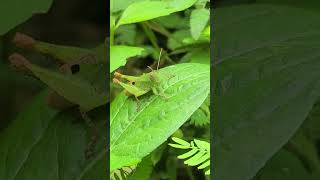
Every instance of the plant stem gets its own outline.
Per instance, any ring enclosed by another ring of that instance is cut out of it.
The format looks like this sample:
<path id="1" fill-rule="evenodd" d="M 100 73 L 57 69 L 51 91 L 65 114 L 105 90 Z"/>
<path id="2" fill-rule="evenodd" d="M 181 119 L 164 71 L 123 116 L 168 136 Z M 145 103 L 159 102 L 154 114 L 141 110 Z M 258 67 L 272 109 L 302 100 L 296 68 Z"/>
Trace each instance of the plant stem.
<path id="1" fill-rule="evenodd" d="M 154 48 L 160 53 L 160 47 L 158 45 L 158 40 L 155 35 L 151 28 L 144 22 L 145 23 L 141 23 L 141 25 L 147 36 Z M 173 60 L 170 58 L 166 52 L 164 52 L 165 58 L 170 64 L 175 64 Z"/>

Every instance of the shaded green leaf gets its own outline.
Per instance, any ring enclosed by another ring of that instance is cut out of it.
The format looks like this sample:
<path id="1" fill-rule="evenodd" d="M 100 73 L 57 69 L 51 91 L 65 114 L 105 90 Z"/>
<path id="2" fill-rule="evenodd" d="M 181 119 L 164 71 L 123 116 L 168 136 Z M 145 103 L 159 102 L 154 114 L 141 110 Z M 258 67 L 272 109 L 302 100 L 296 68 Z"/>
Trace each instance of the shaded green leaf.
<path id="1" fill-rule="evenodd" d="M 215 60 L 214 65 L 216 70 L 213 77 L 215 84 L 215 111 L 216 127 L 214 132 L 215 164 L 215 179 L 242 180 L 251 179 L 278 150 L 287 142 L 304 120 L 319 96 L 320 84 L 319 80 L 320 74 L 319 68 L 320 26 L 316 23 L 320 16 L 311 12 L 288 7 L 263 5 L 251 5 L 249 6 L 235 6 L 216 10 L 215 22 L 220 22 L 215 25 L 215 40 L 220 43 L 214 50 Z M 270 26 L 274 27 L 270 32 Z"/>
<path id="2" fill-rule="evenodd" d="M 40 0 L 20 1 L 6 0 L 2 0 L 0 3 L 0 20 L 1 24 L 0 29 L 0 35 L 3 35 L 16 26 L 22 23 L 28 19 L 33 15 L 37 13 L 44 13 L 48 11 L 53 1 L 54 0 Z"/>
<path id="3" fill-rule="evenodd" d="M 47 90 L 36 97 L 32 103 L 21 113 L 17 117 L 12 123 L 5 131 L 0 134 L 0 159 L 2 163 L 0 163 L 0 179 L 12 180 L 15 179 L 19 172 L 23 167 L 33 149 L 39 142 L 41 138 L 45 133 L 49 125 L 55 116 L 57 115 L 58 111 L 54 110 L 46 105 L 45 97 L 49 94 Z"/>
<path id="4" fill-rule="evenodd" d="M 311 174 L 304 167 L 297 157 L 296 157 L 290 152 L 283 149 L 282 149 L 271 158 L 267 163 L 263 169 L 259 172 L 258 177 L 253 179 L 254 180 L 267 180 L 271 179 L 276 180 L 284 180 L 288 179 L 293 180 L 300 180 L 302 179 L 315 180 L 319 178 L 315 176 L 313 178 Z"/>
<path id="5" fill-rule="evenodd" d="M 0 158 L 2 163 L 0 165 L 0 179 L 11 180 L 23 180 L 27 179 L 40 180 L 65 180 L 76 179 L 80 180 L 91 179 L 101 180 L 105 179 L 106 162 L 107 162 L 106 156 L 102 156 L 99 154 L 107 155 L 105 147 L 106 145 L 104 121 L 106 114 L 104 111 L 97 111 L 97 115 L 92 116 L 99 130 L 98 138 L 98 142 L 94 149 L 95 153 L 92 160 L 86 160 L 85 156 L 85 152 L 88 142 L 86 126 L 84 122 L 74 123 L 76 119 L 71 114 L 66 112 L 60 113 L 47 105 L 46 98 L 49 92 L 46 90 L 35 97 L 33 102 L 22 111 L 7 129 L 0 134 Z"/>

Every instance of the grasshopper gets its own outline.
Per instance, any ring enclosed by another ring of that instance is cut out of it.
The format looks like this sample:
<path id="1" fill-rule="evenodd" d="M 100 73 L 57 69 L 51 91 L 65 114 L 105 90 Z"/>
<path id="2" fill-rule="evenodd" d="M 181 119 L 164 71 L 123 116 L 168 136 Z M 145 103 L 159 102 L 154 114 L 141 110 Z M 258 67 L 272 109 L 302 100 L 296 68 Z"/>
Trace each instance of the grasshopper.
<path id="1" fill-rule="evenodd" d="M 107 103 L 109 98 L 107 90 L 107 86 L 108 84 L 106 75 L 108 71 L 107 69 L 106 54 L 104 54 L 104 45 L 91 50 L 83 49 L 81 48 L 56 45 L 36 40 L 29 36 L 19 33 L 17 33 L 13 40 L 14 44 L 18 47 L 36 52 L 50 56 L 58 60 L 60 68 L 59 69 L 61 73 L 55 72 L 31 63 L 23 56 L 16 53 L 12 54 L 9 58 L 13 66 L 19 70 L 24 71 L 48 85 L 54 91 L 48 97 L 48 101 L 49 105 L 61 110 L 75 106 L 78 106 L 81 115 L 93 132 L 92 134 L 91 140 L 86 151 L 86 156 L 88 157 L 92 154 L 90 149 L 95 145 L 97 137 L 97 130 L 87 113 L 93 109 Z"/>
<path id="2" fill-rule="evenodd" d="M 149 65 L 148 68 L 152 71 L 148 73 L 143 73 L 142 75 L 138 76 L 132 76 L 124 75 L 118 72 L 114 73 L 115 78 L 113 78 L 113 83 L 118 84 L 124 88 L 125 90 L 125 94 L 128 96 L 134 96 L 139 103 L 138 97 L 142 96 L 150 91 L 152 91 L 155 95 L 163 97 L 166 100 L 170 98 L 162 91 L 164 91 L 159 85 L 163 79 L 163 74 L 159 74 L 158 70 L 161 58 L 162 49 L 161 48 L 156 70 L 153 70 Z M 124 83 L 118 79 L 123 79 L 127 81 L 128 81 L 128 83 Z M 172 78 L 173 76 L 169 77 Z"/>

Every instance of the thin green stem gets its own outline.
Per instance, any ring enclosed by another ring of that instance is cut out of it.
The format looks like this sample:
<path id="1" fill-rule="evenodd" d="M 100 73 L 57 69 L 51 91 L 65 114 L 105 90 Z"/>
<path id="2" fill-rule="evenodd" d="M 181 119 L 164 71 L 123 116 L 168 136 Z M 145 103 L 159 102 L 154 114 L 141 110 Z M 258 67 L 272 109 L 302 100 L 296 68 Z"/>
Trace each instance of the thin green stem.
<path id="1" fill-rule="evenodd" d="M 160 51 L 160 47 L 158 45 L 158 40 L 154 33 L 146 24 L 147 23 L 140 23 L 143 29 L 146 34 L 152 45 L 155 49 Z"/>

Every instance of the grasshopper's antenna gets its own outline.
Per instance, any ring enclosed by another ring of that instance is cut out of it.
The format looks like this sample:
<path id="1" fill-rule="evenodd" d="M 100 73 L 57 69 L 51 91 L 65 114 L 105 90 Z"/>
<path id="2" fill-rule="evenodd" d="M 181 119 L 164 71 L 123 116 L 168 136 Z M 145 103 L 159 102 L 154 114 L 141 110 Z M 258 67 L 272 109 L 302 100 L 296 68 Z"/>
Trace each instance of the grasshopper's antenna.
<path id="1" fill-rule="evenodd" d="M 161 47 L 160 52 L 157 66 L 157 70 L 158 70 L 160 63 L 162 51 L 163 49 Z"/>

